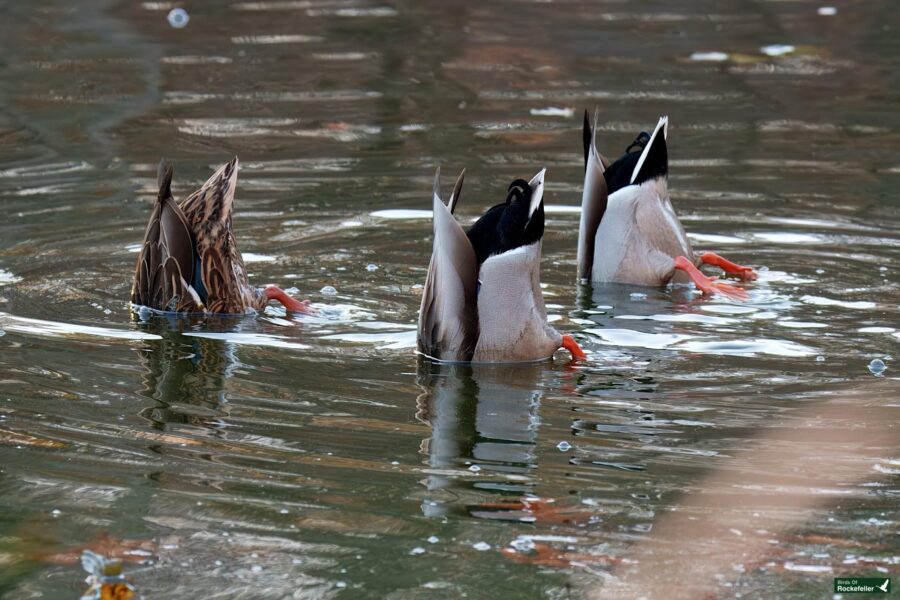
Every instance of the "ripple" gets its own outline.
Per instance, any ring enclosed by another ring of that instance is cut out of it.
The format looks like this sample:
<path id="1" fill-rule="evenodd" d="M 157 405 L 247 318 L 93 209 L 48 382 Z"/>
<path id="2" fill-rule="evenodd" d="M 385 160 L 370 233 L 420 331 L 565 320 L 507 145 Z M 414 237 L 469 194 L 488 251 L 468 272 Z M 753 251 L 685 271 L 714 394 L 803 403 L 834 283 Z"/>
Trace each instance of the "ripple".
<path id="1" fill-rule="evenodd" d="M 877 304 L 870 301 L 844 301 L 825 297 L 809 295 L 805 295 L 800 298 L 802 303 L 818 306 L 834 306 L 846 308 L 863 310 L 876 308 Z"/>
<path id="2" fill-rule="evenodd" d="M 708 341 L 692 340 L 679 345 L 678 349 L 698 353 L 737 356 L 753 356 L 759 354 L 764 354 L 787 357 L 802 357 L 817 354 L 817 349 L 787 340 L 757 338 L 752 340 Z"/>
<path id="3" fill-rule="evenodd" d="M 409 331 L 382 333 L 340 333 L 325 335 L 321 339 L 342 341 L 375 345 L 377 349 L 408 349 L 416 347 L 417 331 L 413 330 Z"/>
<path id="4" fill-rule="evenodd" d="M 21 281 L 21 278 L 15 275 L 11 272 L 0 268 L 0 286 L 6 285 L 14 283 Z"/>
<path id="5" fill-rule="evenodd" d="M 159 61 L 165 64 L 184 65 L 196 65 L 219 64 L 231 64 L 234 59 L 224 56 L 185 55 L 180 56 L 170 56 L 162 57 Z"/>
<path id="6" fill-rule="evenodd" d="M 199 332 L 185 332 L 184 336 L 218 340 L 243 345 L 280 348 L 300 350 L 307 350 L 312 348 L 308 345 L 290 341 L 284 337 L 264 334 L 244 333 L 231 332 L 225 333 Z"/>
<path id="7" fill-rule="evenodd" d="M 718 317 L 695 313 L 682 313 L 678 314 L 635 315 L 617 315 L 615 319 L 634 320 L 646 320 L 662 322 L 681 323 L 699 323 L 711 325 L 731 325 L 737 323 L 737 320 L 723 317 Z"/>
<path id="8" fill-rule="evenodd" d="M 715 234 L 695 233 L 687 232 L 687 236 L 694 242 L 718 244 L 744 244 L 748 241 L 738 237 Z"/>
<path id="9" fill-rule="evenodd" d="M 384 209 L 371 212 L 370 216 L 381 219 L 396 220 L 411 220 L 432 219 L 433 214 L 431 210 L 409 209 Z"/>
<path id="10" fill-rule="evenodd" d="M 239 45 L 266 45 L 289 44 L 302 44 L 320 42 L 324 40 L 323 37 L 298 34 L 279 34 L 277 35 L 259 35 L 239 36 L 231 37 L 231 43 Z"/>
<path id="11" fill-rule="evenodd" d="M 133 331 L 82 325 L 21 317 L 0 312 L 0 322 L 7 331 L 40 336 L 55 337 L 65 336 L 70 337 L 94 337 L 115 340 L 130 340 L 134 341 L 162 339 L 159 335 Z"/>
<path id="12" fill-rule="evenodd" d="M 822 244 L 825 238 L 819 235 L 787 232 L 754 232 L 751 237 L 764 241 L 781 244 Z"/>
<path id="13" fill-rule="evenodd" d="M 599 338 L 602 343 L 608 345 L 632 347 L 639 347 L 649 349 L 665 349 L 691 338 L 694 336 L 668 333 L 649 333 L 639 332 L 627 329 L 601 329 L 591 328 L 583 331 Z"/>

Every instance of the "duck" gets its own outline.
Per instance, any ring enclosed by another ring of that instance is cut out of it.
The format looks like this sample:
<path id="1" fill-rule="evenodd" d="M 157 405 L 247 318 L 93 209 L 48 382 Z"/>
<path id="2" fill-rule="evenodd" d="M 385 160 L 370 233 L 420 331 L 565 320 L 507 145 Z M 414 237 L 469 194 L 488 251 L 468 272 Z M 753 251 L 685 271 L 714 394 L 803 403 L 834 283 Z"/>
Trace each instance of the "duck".
<path id="1" fill-rule="evenodd" d="M 131 293 L 131 304 L 165 312 L 220 314 L 244 314 L 263 310 L 269 301 L 279 301 L 288 312 L 307 313 L 314 312 L 307 301 L 298 301 L 276 285 L 259 288 L 250 285 L 244 262 L 233 235 L 232 218 L 239 162 L 236 157 L 217 170 L 200 188 L 180 202 L 175 201 L 171 189 L 174 165 L 163 158 L 159 164 L 157 178 L 158 191 L 136 265 Z"/>
<path id="2" fill-rule="evenodd" d="M 652 133 L 641 132 L 620 158 L 612 162 L 599 152 L 596 145 L 597 112 L 592 126 L 585 110 L 583 136 L 585 172 L 577 252 L 577 274 L 580 282 L 617 283 L 651 286 L 691 282 L 705 294 L 720 294 L 735 300 L 747 300 L 747 291 L 703 273 L 698 268 L 704 264 L 719 267 L 727 274 L 750 282 L 758 277 L 753 268 L 734 263 L 713 252 L 695 253 L 683 227 L 674 210 L 668 191 L 668 156 L 667 145 L 668 117 L 662 115 Z"/>
<path id="3" fill-rule="evenodd" d="M 417 348 L 420 355 L 442 362 L 528 362 L 549 359 L 560 347 L 568 350 L 576 361 L 587 357 L 572 336 L 559 334 L 548 322 L 540 285 L 540 265 L 544 218 L 543 196 L 545 168 L 529 181 L 517 178 L 508 186 L 506 201 L 492 207 L 465 232 L 453 215 L 463 186 L 465 170 L 459 175 L 448 202 L 443 202 L 440 190 L 440 167 L 435 174 L 433 190 L 433 249 L 423 291 L 418 323 Z"/>

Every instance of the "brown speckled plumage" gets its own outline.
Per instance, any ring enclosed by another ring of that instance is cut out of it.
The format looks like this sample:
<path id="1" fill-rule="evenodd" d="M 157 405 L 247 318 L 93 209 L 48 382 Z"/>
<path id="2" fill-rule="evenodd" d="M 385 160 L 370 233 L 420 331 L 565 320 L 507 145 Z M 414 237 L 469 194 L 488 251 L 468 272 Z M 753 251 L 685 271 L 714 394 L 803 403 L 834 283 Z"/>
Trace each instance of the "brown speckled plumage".
<path id="1" fill-rule="evenodd" d="M 131 297 L 131 303 L 165 311 L 237 314 L 264 308 L 268 300 L 262 291 L 250 285 L 241 255 L 236 245 L 232 230 L 232 215 L 239 161 L 235 158 L 215 172 L 201 188 L 176 205 L 171 193 L 172 165 L 163 160 L 160 165 L 158 181 L 160 190 L 145 235 L 144 244 L 137 263 Z M 199 263 L 199 279 L 205 289 L 205 298 L 192 284 L 196 280 L 194 270 Z"/>

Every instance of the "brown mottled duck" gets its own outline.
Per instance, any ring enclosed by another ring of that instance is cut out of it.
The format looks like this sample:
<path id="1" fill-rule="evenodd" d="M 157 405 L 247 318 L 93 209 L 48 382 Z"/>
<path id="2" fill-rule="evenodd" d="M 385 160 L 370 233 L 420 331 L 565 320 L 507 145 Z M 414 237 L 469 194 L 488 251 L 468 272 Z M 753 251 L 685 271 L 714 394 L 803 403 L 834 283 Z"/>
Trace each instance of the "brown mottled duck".
<path id="1" fill-rule="evenodd" d="M 184 313 L 240 314 L 262 310 L 270 300 L 278 300 L 288 311 L 304 313 L 314 312 L 307 301 L 298 301 L 276 286 L 257 288 L 250 284 L 241 254 L 237 247 L 232 230 L 232 217 L 238 170 L 238 159 L 234 158 L 215 172 L 199 189 L 180 202 L 176 202 L 171 191 L 173 167 L 169 161 L 161 160 L 158 171 L 158 196 L 147 227 L 141 252 L 137 262 L 131 296 L 131 303 L 162 311 Z"/>

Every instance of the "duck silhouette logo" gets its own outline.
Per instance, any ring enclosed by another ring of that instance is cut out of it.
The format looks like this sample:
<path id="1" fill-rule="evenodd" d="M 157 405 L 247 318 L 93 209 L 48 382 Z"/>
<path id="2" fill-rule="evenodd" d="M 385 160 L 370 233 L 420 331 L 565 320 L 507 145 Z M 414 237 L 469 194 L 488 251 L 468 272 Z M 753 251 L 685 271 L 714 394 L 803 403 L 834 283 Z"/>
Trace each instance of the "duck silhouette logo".
<path id="1" fill-rule="evenodd" d="M 890 579 L 886 579 L 882 585 L 878 586 L 877 587 L 884 593 L 888 593 L 889 591 Z"/>

